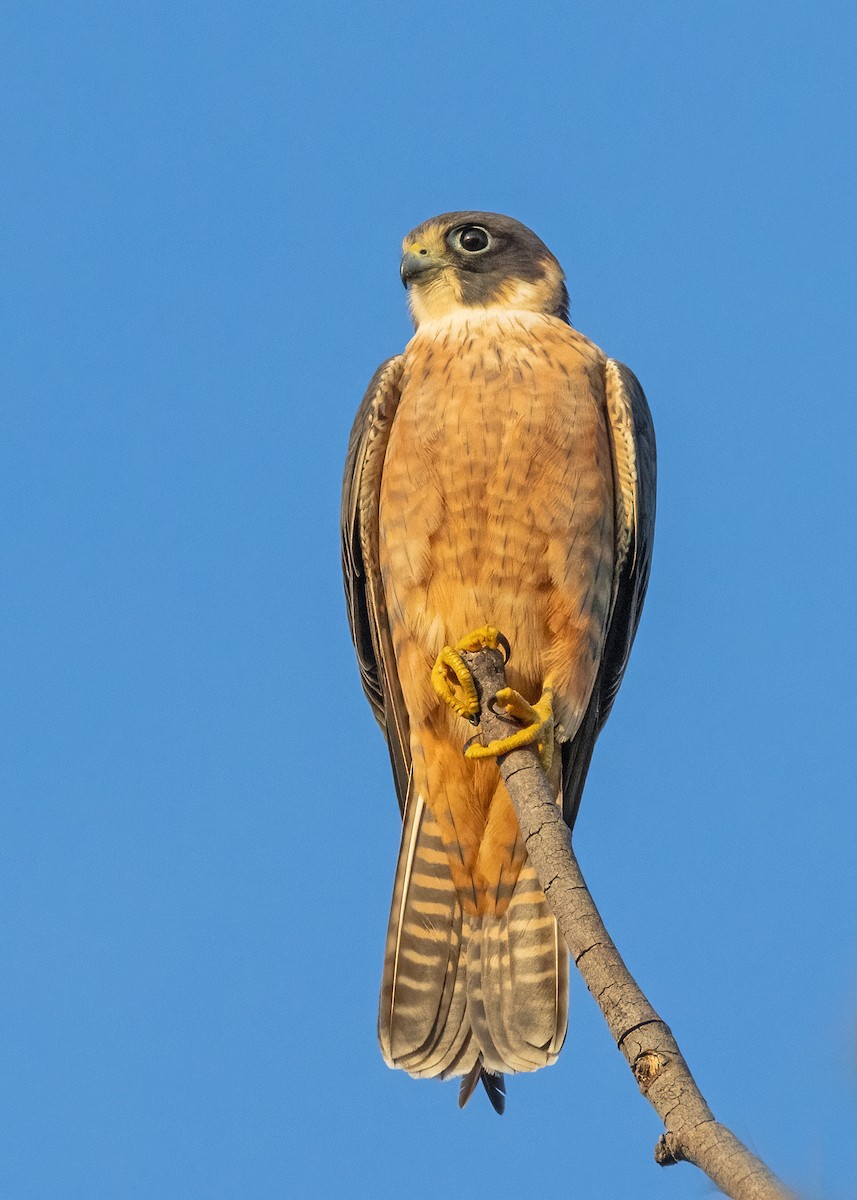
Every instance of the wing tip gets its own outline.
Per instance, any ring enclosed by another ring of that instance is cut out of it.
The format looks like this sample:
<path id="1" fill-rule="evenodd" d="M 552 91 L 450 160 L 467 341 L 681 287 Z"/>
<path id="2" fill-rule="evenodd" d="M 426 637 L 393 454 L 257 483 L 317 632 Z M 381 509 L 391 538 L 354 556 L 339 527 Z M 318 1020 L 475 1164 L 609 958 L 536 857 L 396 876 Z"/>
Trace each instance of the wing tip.
<path id="1" fill-rule="evenodd" d="M 492 1072 L 482 1068 L 480 1075 L 481 1081 L 491 1104 L 497 1114 L 502 1116 L 505 1110 L 506 1096 L 505 1079 L 503 1073 Z"/>
<path id="2" fill-rule="evenodd" d="M 502 1073 L 489 1071 L 483 1066 L 481 1054 L 468 1073 L 462 1078 L 459 1090 L 458 1103 L 459 1108 L 463 1109 L 471 1098 L 480 1080 L 495 1112 L 502 1116 L 505 1110 L 506 1095 L 505 1080 Z"/>

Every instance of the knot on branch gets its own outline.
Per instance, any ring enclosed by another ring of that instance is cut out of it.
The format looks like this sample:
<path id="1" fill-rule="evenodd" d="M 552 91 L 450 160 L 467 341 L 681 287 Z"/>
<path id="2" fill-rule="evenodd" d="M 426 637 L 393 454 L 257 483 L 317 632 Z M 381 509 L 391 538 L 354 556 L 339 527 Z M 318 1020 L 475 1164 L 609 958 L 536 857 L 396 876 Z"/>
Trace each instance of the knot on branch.
<path id="1" fill-rule="evenodd" d="M 646 1050 L 639 1055 L 633 1063 L 632 1068 L 641 1091 L 645 1094 L 650 1086 L 668 1063 L 669 1059 L 665 1056 L 661 1055 L 654 1051 Z"/>
<path id="2" fill-rule="evenodd" d="M 666 1166 L 672 1165 L 685 1160 L 677 1139 L 674 1134 L 664 1133 L 659 1139 L 656 1145 L 654 1155 L 657 1165 Z"/>

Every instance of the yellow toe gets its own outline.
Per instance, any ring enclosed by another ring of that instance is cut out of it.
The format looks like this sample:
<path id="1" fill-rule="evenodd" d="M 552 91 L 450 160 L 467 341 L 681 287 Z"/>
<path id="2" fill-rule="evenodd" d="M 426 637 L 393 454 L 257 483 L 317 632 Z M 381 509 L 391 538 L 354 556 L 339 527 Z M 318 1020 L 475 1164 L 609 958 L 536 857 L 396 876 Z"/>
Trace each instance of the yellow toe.
<path id="1" fill-rule="evenodd" d="M 527 722 L 523 728 L 505 738 L 492 741 L 485 745 L 474 743 L 468 746 L 465 752 L 466 757 L 473 759 L 495 758 L 506 754 L 513 750 L 532 745 L 537 745 L 543 768 L 549 770 L 553 757 L 554 725 L 552 706 L 552 692 L 549 687 L 544 690 L 540 699 L 535 705 L 530 705 L 515 689 L 505 688 L 497 692 L 495 703 L 504 709 L 509 716 Z"/>
<path id="2" fill-rule="evenodd" d="M 502 649 L 508 663 L 511 651 L 510 644 L 504 635 L 495 626 L 485 625 L 473 631 L 460 640 L 456 645 L 457 651 L 474 653 L 484 649 Z"/>
<path id="3" fill-rule="evenodd" d="M 473 721 L 479 714 L 479 704 L 475 686 L 470 672 L 458 651 L 446 645 L 439 654 L 432 670 L 432 684 L 438 697 L 462 718 Z"/>
<path id="4" fill-rule="evenodd" d="M 504 710 L 506 714 L 529 725 L 541 723 L 544 718 L 534 706 L 530 705 L 522 695 L 513 688 L 506 687 L 499 690 L 496 694 L 494 704 Z"/>
<path id="5" fill-rule="evenodd" d="M 485 625 L 467 635 L 458 642 L 455 647 L 445 646 L 436 659 L 431 676 L 433 688 L 440 699 L 461 717 L 475 723 L 479 714 L 479 701 L 471 673 L 461 653 L 475 653 L 486 648 L 503 650 L 507 663 L 511 650 L 509 642 L 496 627 Z"/>

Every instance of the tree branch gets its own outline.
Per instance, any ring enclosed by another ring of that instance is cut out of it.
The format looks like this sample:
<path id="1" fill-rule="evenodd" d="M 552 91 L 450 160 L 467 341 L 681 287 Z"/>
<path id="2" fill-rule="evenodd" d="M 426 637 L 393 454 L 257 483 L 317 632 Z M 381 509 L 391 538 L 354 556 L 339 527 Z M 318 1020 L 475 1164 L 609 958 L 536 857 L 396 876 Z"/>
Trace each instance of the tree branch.
<path id="1" fill-rule="evenodd" d="M 685 1160 L 696 1165 L 732 1200 L 793 1200 L 793 1196 L 760 1159 L 750 1152 L 728 1128 L 716 1121 L 698 1088 L 667 1024 L 659 1017 L 631 975 L 609 935 L 582 876 L 556 797 L 533 748 L 515 750 L 498 760 L 500 772 L 513 803 L 528 853 L 573 959 L 602 1012 L 615 1041 L 633 1071 L 639 1087 L 664 1122 L 665 1130 L 655 1148 L 655 1160 L 663 1166 Z M 479 733 L 485 743 L 509 735 L 509 718 L 495 714 L 487 703 L 506 682 L 501 653 L 487 649 L 463 656 L 474 677 L 482 706 Z"/>

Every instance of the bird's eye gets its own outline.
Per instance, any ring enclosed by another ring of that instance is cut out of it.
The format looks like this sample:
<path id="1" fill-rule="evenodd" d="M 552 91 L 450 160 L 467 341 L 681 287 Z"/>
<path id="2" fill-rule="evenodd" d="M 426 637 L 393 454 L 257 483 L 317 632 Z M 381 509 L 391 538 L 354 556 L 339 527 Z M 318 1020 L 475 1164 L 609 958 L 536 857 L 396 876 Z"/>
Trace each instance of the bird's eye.
<path id="1" fill-rule="evenodd" d="M 472 254 L 483 252 L 490 247 L 492 240 L 487 230 L 480 226 L 470 225 L 455 231 L 452 237 L 452 243 L 454 247 Z"/>

